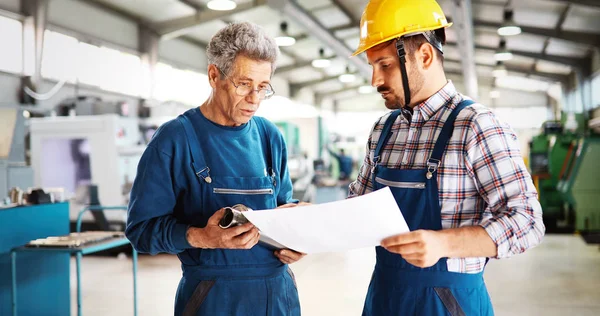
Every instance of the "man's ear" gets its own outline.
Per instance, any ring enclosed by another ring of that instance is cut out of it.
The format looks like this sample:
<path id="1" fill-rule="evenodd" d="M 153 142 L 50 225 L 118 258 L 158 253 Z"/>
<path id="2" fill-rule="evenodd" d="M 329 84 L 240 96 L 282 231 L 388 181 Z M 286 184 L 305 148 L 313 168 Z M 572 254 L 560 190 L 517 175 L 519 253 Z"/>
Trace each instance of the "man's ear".
<path id="1" fill-rule="evenodd" d="M 213 89 L 216 88 L 217 83 L 220 78 L 221 74 L 217 67 L 213 64 L 209 64 L 208 67 L 208 71 L 207 69 L 209 83 Z"/>
<path id="2" fill-rule="evenodd" d="M 416 58 L 420 65 L 422 69 L 429 69 L 429 67 L 433 64 L 435 57 L 435 49 L 431 44 L 427 43 L 423 43 L 418 50 Z"/>

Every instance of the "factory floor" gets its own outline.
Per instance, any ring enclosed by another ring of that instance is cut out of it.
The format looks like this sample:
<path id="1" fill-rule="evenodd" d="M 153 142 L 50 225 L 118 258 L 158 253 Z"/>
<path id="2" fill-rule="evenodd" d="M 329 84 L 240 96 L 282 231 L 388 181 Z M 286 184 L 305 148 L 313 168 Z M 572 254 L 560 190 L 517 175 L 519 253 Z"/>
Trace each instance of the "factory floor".
<path id="1" fill-rule="evenodd" d="M 586 245 L 579 236 L 565 235 L 549 235 L 540 246 L 522 255 L 500 261 L 492 260 L 486 269 L 485 280 L 497 315 L 578 315 L 600 315 L 600 250 L 598 246 Z M 374 249 L 362 249 L 343 253 L 311 255 L 292 265 L 297 279 L 303 315 L 345 316 L 360 315 L 374 261 Z M 82 262 L 83 315 L 133 315 L 132 300 L 131 259 L 123 257 L 85 257 Z M 138 287 L 138 315 L 144 316 L 157 315 L 172 315 L 174 298 L 181 272 L 179 262 L 175 256 L 167 255 L 149 256 L 139 256 Z M 335 188 L 319 189 L 316 203 L 343 197 L 344 193 Z M 76 315 L 75 276 L 75 266 L 72 260 L 72 298 L 72 315 Z"/>

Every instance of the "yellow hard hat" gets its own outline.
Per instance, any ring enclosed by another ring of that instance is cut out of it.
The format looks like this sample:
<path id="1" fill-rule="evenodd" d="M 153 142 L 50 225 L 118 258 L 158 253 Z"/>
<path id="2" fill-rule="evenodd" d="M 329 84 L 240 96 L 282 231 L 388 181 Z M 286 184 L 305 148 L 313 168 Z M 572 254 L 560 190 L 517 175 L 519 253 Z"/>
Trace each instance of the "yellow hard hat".
<path id="1" fill-rule="evenodd" d="M 360 42 L 358 48 L 352 56 L 355 56 L 377 45 L 387 41 L 407 35 L 448 27 L 452 25 L 447 20 L 443 11 L 435 0 L 371 0 L 367 5 L 361 18 L 360 25 Z"/>

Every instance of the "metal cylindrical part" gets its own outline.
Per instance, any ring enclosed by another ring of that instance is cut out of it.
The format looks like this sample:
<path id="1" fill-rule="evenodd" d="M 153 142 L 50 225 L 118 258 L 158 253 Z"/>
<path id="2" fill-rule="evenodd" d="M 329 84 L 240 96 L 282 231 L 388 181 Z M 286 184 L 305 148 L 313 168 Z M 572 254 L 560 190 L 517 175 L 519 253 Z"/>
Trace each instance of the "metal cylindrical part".
<path id="1" fill-rule="evenodd" d="M 231 207 L 225 207 L 225 213 L 219 222 L 219 226 L 224 229 L 229 228 L 235 226 L 241 225 L 248 222 L 247 218 L 241 212 L 247 211 L 251 211 L 253 210 L 241 204 L 238 204 Z"/>

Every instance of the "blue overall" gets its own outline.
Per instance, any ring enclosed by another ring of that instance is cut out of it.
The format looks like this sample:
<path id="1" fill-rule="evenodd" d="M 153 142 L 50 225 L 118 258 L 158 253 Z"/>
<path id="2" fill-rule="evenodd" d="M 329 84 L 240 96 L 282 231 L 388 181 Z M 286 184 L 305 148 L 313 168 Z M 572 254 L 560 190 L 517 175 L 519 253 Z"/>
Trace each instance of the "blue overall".
<path id="1" fill-rule="evenodd" d="M 178 288 L 175 304 L 175 315 L 245 315 L 300 315 L 299 297 L 291 270 L 274 256 L 273 251 L 258 243 L 251 250 L 223 249 L 190 249 L 180 254 L 184 272 Z M 271 209 L 277 206 L 276 197 L 273 193 L 277 184 L 271 170 L 273 158 L 270 153 L 270 146 L 265 152 L 266 165 L 270 174 L 263 177 L 215 177 L 210 175 L 210 166 L 206 165 L 201 144 L 190 121 L 184 114 L 177 119 L 183 125 L 191 155 L 193 168 L 201 187 L 202 205 L 197 205 L 198 209 L 215 211 L 222 207 L 241 203 L 253 209 Z M 255 120 L 259 126 L 262 137 L 269 140 L 263 120 Z M 229 163 L 245 163 L 233 160 Z M 190 218 L 191 224 L 198 221 Z"/>
<path id="2" fill-rule="evenodd" d="M 447 258 L 443 258 L 430 268 L 418 268 L 405 261 L 400 255 L 389 252 L 381 247 L 376 247 L 376 265 L 369 287 L 363 311 L 363 316 L 424 315 L 493 315 L 491 302 L 484 283 L 482 272 L 477 274 L 456 273 L 447 271 Z M 393 169 L 377 166 L 383 148 L 390 137 L 391 128 L 401 110 L 394 111 L 386 121 L 374 153 L 373 182 L 375 191 L 388 185 L 411 231 L 422 229 L 429 230 L 441 230 L 442 226 L 437 177 L 437 170 L 442 158 L 443 153 L 452 134 L 455 120 L 459 112 L 474 102 L 465 100 L 458 105 L 450 114 L 439 135 L 426 169 Z"/>

